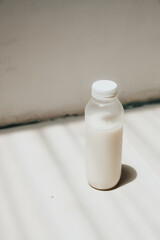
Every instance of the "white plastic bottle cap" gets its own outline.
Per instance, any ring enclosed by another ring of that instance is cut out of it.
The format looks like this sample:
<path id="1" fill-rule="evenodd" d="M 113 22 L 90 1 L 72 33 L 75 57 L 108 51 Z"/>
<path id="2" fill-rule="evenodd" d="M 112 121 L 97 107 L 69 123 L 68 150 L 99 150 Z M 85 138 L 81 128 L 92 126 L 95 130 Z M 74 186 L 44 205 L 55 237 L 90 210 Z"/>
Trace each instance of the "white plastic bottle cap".
<path id="1" fill-rule="evenodd" d="M 114 81 L 108 80 L 97 80 L 99 81 L 95 81 L 92 85 L 92 96 L 96 98 L 102 98 L 113 97 L 117 95 L 117 85 Z"/>

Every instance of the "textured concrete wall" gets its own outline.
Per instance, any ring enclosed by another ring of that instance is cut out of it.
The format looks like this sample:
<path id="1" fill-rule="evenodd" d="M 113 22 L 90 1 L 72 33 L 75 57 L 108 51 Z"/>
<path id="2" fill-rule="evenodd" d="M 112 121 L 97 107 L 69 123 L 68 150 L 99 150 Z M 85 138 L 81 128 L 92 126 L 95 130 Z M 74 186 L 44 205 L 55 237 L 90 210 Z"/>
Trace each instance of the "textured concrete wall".
<path id="1" fill-rule="evenodd" d="M 85 103 L 87 102 L 90 95 L 90 89 L 92 82 L 98 79 L 114 79 L 119 85 L 119 94 L 123 103 L 134 101 L 153 99 L 160 98 L 160 2 L 157 0 L 92 0 L 73 0 L 0 0 L 0 125 L 22 122 L 74 113 L 79 113 L 83 111 Z"/>

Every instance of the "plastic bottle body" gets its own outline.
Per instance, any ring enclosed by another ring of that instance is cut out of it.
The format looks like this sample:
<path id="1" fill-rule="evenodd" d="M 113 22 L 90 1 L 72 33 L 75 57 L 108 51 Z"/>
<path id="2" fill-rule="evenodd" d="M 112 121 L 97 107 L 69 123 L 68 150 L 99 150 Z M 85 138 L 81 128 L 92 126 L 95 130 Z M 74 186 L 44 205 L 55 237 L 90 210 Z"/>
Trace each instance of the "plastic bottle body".
<path id="1" fill-rule="evenodd" d="M 86 171 L 88 182 L 92 187 L 99 189 L 109 189 L 114 187 L 118 182 L 120 178 L 121 174 L 121 164 L 122 146 L 123 124 L 123 119 L 124 111 L 122 106 L 120 102 L 117 97 L 112 97 L 108 98 L 104 98 L 100 99 L 91 98 L 91 99 L 86 106 L 85 111 L 85 124 L 86 146 Z"/>

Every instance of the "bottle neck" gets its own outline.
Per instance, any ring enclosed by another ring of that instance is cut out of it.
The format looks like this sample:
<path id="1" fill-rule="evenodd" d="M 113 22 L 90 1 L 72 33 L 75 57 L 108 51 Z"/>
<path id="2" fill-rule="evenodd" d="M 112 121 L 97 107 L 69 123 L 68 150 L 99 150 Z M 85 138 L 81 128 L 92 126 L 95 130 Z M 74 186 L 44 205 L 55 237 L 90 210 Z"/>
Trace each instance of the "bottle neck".
<path id="1" fill-rule="evenodd" d="M 92 99 L 95 103 L 100 104 L 109 104 L 113 102 L 117 99 L 117 95 L 109 97 L 107 97 L 104 98 L 103 96 L 103 98 L 101 97 L 102 98 L 98 97 L 92 96 Z"/>

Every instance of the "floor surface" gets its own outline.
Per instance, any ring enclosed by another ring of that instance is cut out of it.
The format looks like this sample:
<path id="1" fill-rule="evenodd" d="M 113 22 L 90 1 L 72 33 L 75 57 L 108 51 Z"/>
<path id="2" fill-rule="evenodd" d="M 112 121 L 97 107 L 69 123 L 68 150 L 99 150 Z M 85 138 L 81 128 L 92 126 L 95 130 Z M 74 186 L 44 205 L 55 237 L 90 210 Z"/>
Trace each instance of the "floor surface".
<path id="1" fill-rule="evenodd" d="M 160 238 L 160 105 L 150 105 L 125 111 L 125 122 L 124 127 L 122 176 L 118 185 L 115 189 L 108 191 L 99 191 L 92 188 L 88 185 L 85 174 L 84 137 L 84 122 L 83 117 L 70 117 L 53 121 L 32 125 L 2 130 L 0 132 L 0 240 L 116 240 L 159 240 Z"/>

